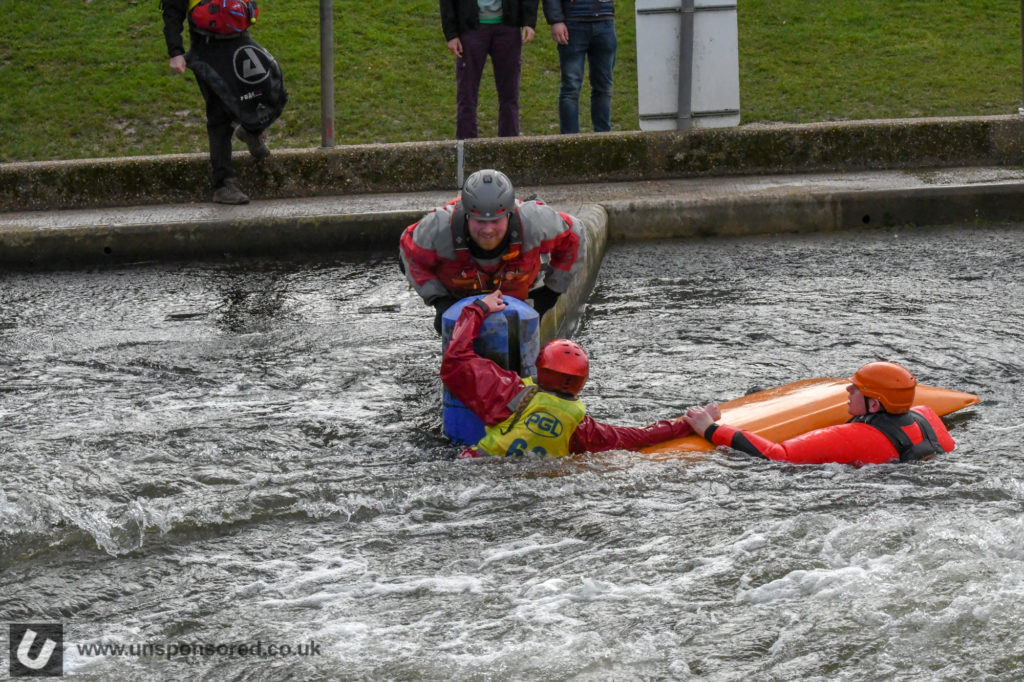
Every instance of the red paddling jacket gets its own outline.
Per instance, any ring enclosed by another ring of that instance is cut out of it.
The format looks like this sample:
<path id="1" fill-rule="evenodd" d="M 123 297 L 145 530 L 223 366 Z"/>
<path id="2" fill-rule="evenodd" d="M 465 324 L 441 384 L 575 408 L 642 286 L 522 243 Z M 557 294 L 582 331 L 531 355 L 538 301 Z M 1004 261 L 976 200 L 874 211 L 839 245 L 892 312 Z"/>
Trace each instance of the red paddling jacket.
<path id="1" fill-rule="evenodd" d="M 494 362 L 475 354 L 473 343 L 487 314 L 479 300 L 463 308 L 441 363 L 441 378 L 452 394 L 483 421 L 487 434 L 481 442 L 485 447 L 475 449 L 474 455 L 492 451 L 494 443 L 509 440 L 493 432 L 515 412 L 529 414 L 532 404 L 544 391 L 537 392 L 531 381 L 525 382 L 516 372 L 502 368 Z M 568 451 L 551 447 L 544 450 L 548 456 L 563 456 L 573 453 L 606 451 L 615 449 L 632 450 L 692 434 L 692 429 L 682 420 L 662 420 L 645 427 L 627 427 L 604 424 L 585 415 L 580 403 L 577 416 L 571 421 L 579 420 L 568 441 Z M 578 403 L 573 398 L 555 394 L 546 394 L 549 400 Z M 491 454 L 523 454 L 513 447 L 504 452 Z M 529 401 L 522 410 L 519 403 L 523 400 Z M 523 418 L 518 424 L 525 426 L 529 420 Z"/>
<path id="2" fill-rule="evenodd" d="M 405 229 L 400 241 L 400 252 L 409 281 L 428 305 L 443 297 L 462 298 L 499 289 L 504 293 L 525 301 L 540 272 L 544 271 L 544 285 L 556 292 L 564 294 L 579 268 L 583 234 L 570 215 L 558 212 L 539 201 L 516 202 L 515 210 L 510 213 L 505 252 L 490 258 L 475 257 L 471 251 L 471 243 L 461 199 L 457 198 L 428 214 L 418 222 Z M 546 263 L 542 262 L 541 255 L 549 256 Z"/>
<path id="3" fill-rule="evenodd" d="M 724 445 L 751 455 L 800 464 L 837 463 L 857 465 L 928 459 L 936 454 L 952 451 L 955 447 L 955 442 L 941 420 L 931 408 L 922 405 L 914 407 L 907 413 L 897 415 L 881 412 L 858 417 L 847 423 L 815 430 L 778 444 L 756 435 L 724 424 L 712 424 L 703 436 L 716 445 Z"/>

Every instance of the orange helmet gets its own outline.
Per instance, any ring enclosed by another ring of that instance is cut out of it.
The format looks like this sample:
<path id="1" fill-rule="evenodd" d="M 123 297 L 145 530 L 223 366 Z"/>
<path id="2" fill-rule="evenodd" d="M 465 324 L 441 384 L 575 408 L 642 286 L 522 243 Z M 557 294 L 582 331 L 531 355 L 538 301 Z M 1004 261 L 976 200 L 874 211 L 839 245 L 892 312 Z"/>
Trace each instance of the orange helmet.
<path id="1" fill-rule="evenodd" d="M 851 383 L 858 388 L 865 397 L 878 399 L 886 411 L 895 414 L 906 413 L 913 404 L 917 382 L 912 373 L 901 365 L 890 362 L 872 362 L 861 367 L 850 379 Z"/>
<path id="2" fill-rule="evenodd" d="M 546 390 L 561 392 L 576 396 L 582 389 L 589 375 L 589 360 L 583 348 L 574 342 L 564 339 L 556 339 L 547 343 L 541 350 L 537 358 L 538 384 Z"/>

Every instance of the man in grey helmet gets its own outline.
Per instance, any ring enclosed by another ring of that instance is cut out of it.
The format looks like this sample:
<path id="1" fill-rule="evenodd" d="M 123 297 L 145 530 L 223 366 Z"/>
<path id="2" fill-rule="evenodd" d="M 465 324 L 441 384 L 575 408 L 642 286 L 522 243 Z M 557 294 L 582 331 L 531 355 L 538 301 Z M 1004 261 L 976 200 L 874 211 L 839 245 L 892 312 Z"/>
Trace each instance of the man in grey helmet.
<path id="1" fill-rule="evenodd" d="M 539 200 L 518 201 L 510 179 L 500 171 L 485 168 L 469 176 L 459 197 L 432 211 L 405 230 L 400 241 L 400 255 L 407 278 L 425 302 L 435 308 L 435 328 L 440 334 L 442 314 L 448 308 L 463 297 L 497 290 L 521 300 L 532 299 L 534 308 L 541 316 L 555 304 L 559 295 L 565 292 L 581 264 L 582 228 L 572 216 L 556 211 Z M 533 288 L 542 272 L 543 286 Z"/>

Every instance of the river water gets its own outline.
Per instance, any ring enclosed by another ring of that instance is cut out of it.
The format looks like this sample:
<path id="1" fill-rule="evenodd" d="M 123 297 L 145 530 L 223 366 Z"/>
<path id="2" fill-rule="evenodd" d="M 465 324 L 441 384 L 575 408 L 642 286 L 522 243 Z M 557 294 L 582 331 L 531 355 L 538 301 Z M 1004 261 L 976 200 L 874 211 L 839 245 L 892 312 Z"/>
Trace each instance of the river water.
<path id="1" fill-rule="evenodd" d="M 922 382 L 979 393 L 982 403 L 947 419 L 959 449 L 922 465 L 791 467 L 721 450 L 689 461 L 655 462 L 625 451 L 580 460 L 459 461 L 440 435 L 439 349 L 430 312 L 402 282 L 392 253 L 360 253 L 316 261 L 150 266 L 95 271 L 0 274 L 0 621 L 64 626 L 63 670 L 81 679 L 373 679 L 1018 680 L 1024 667 L 1024 417 L 1020 412 L 1024 229 L 998 226 L 612 245 L 576 336 L 592 354 L 592 379 L 582 394 L 591 415 L 607 422 L 637 424 L 680 414 L 687 406 L 809 377 L 847 375 L 867 360 L 890 359 L 911 366 Z"/>

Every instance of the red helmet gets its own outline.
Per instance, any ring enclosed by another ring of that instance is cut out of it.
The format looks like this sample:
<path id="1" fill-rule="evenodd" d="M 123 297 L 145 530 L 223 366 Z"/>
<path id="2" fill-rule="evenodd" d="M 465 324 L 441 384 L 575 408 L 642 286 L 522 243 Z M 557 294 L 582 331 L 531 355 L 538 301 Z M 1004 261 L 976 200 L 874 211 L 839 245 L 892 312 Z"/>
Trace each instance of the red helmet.
<path id="1" fill-rule="evenodd" d="M 574 342 L 564 339 L 557 339 L 549 342 L 542 348 L 537 358 L 538 384 L 546 390 L 561 392 L 576 396 L 582 389 L 588 377 L 589 363 L 587 355 L 583 348 Z"/>
<path id="2" fill-rule="evenodd" d="M 861 367 L 850 379 L 851 383 L 858 388 L 865 397 L 878 399 L 886 411 L 895 414 L 906 413 L 913 404 L 917 382 L 912 373 L 901 365 L 890 362 L 872 362 Z"/>

